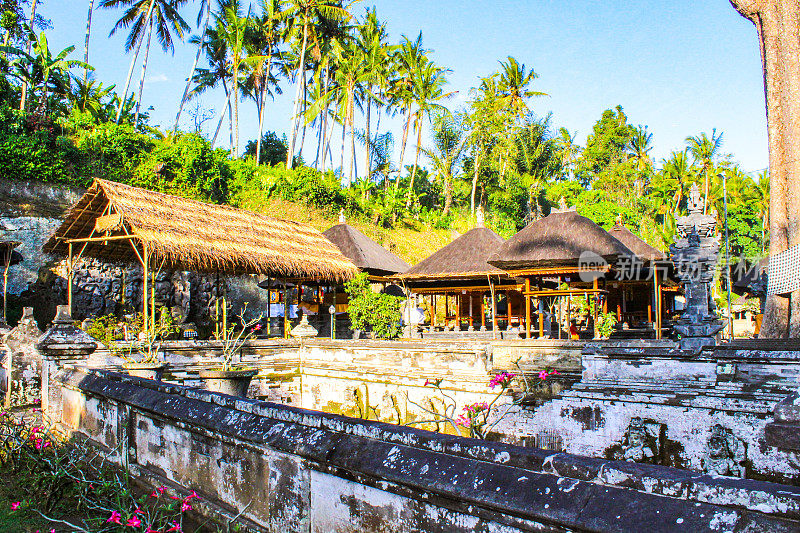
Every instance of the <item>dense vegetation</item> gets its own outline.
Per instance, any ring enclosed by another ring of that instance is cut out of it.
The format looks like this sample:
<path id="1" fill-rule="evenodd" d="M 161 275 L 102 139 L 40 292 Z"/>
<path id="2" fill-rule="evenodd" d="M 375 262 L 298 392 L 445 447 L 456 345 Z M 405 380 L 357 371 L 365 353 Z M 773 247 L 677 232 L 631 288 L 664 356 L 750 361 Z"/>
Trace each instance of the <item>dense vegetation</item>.
<path id="1" fill-rule="evenodd" d="M 114 31 L 129 30 L 126 46 L 134 61 L 150 52 L 151 34 L 166 53 L 179 45 L 196 47 L 199 61 L 181 98 L 176 98 L 177 124 L 189 101 L 206 90 L 222 89 L 229 98 L 210 139 L 201 134 L 206 115 L 194 109 L 195 132 L 153 129 L 141 103 L 143 83 L 135 95 L 126 87 L 105 86 L 92 76 L 87 47 L 83 61 L 73 60 L 74 46 L 58 52 L 50 51 L 45 31 L 50 23 L 35 14 L 28 0 L 3 0 L 0 24 L 5 32 L 0 54 L 0 170 L 7 179 L 31 179 L 84 186 L 97 176 L 203 200 L 269 211 L 275 200 L 311 205 L 331 217 L 342 208 L 354 219 L 385 229 L 466 229 L 479 205 L 486 207 L 488 224 L 506 237 L 563 202 L 607 228 L 618 220 L 663 250 L 673 240 L 676 214 L 683 212 L 689 187 L 697 182 L 722 222 L 724 212 L 722 179 L 726 177 L 733 254 L 761 255 L 768 240 L 768 178 L 744 173 L 729 154 L 722 153 L 723 133 L 692 135 L 666 159 L 655 162 L 650 155 L 653 135 L 646 126 L 633 125 L 620 106 L 604 111 L 583 147 L 567 129 L 555 126 L 553 116 L 535 111 L 534 71 L 511 56 L 498 62 L 498 70 L 478 80 L 465 106 L 448 110 L 447 68 L 436 64 L 421 35 L 390 44 L 386 25 L 372 8 L 359 15 L 337 0 L 264 0 L 252 6 L 229 0 L 199 2 L 197 35 L 190 38 L 188 0 L 100 0 L 97 8 L 125 9 Z M 239 107 L 252 104 L 262 118 L 273 94 L 289 84 L 295 94 L 294 116 L 283 139 L 271 131 L 239 132 Z M 380 119 L 394 115 L 403 117 L 401 131 L 389 131 Z M 223 122 L 227 123 L 230 149 L 215 148 Z M 240 151 L 239 136 L 254 138 Z"/>

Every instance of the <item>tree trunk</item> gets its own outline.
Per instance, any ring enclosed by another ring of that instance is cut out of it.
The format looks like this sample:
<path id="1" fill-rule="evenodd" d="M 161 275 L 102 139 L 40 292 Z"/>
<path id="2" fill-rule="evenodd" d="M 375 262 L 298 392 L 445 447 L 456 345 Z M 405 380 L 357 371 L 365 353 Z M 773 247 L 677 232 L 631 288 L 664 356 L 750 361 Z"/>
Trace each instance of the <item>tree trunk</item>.
<path id="1" fill-rule="evenodd" d="M 21 91 L 20 110 L 25 111 L 28 90 L 28 86 L 27 81 L 24 81 L 22 87 Z M 33 29 L 34 23 L 37 4 L 37 0 L 33 0 L 32 3 L 30 21 L 31 31 L 35 31 Z M 30 36 L 26 36 L 26 54 L 30 56 L 31 46 L 31 41 L 29 37 Z M 46 86 L 45 91 L 46 93 Z"/>
<path id="2" fill-rule="evenodd" d="M 210 143 L 210 147 L 213 149 L 223 122 L 225 115 L 225 108 L 223 108 L 222 112 L 221 112 L 217 127 L 216 127 L 214 135 Z M 226 95 L 226 102 L 227 100 L 226 106 L 229 110 L 230 107 L 230 94 L 227 90 L 227 87 L 224 86 Z"/>
<path id="3" fill-rule="evenodd" d="M 177 132 L 179 125 L 179 120 L 186 102 L 188 98 L 188 94 L 190 90 L 193 77 L 196 70 L 203 47 L 206 32 L 209 22 L 211 10 L 211 0 L 206 0 L 206 10 L 204 20 L 202 27 L 200 42 L 197 49 L 196 54 L 189 77 L 187 78 L 187 82 L 176 116 L 173 132 Z M 87 51 L 88 49 L 88 32 L 87 34 Z"/>
<path id="4" fill-rule="evenodd" d="M 91 26 L 92 16 L 93 12 L 94 0 L 89 0 L 89 5 L 87 19 L 87 26 L 85 38 L 85 48 L 84 61 L 87 65 L 89 62 L 89 49 Z M 83 81 L 85 85 L 87 83 L 88 75 L 88 68 L 85 67 Z"/>
<path id="5" fill-rule="evenodd" d="M 132 76 L 136 60 L 138 59 L 138 55 L 140 51 L 143 39 L 139 39 L 129 69 L 123 93 L 120 102 L 115 123 L 119 124 L 122 111 L 125 105 Z M 149 26 L 155 1 L 156 0 L 151 0 L 145 20 L 145 24 Z"/>
<path id="6" fill-rule="evenodd" d="M 139 92 L 134 119 L 134 128 L 138 123 L 139 116 L 143 93 L 143 89 L 150 48 L 153 29 L 153 22 L 151 18 L 148 30 L 148 34 L 145 55 L 143 61 L 140 79 Z"/>
<path id="7" fill-rule="evenodd" d="M 303 32 L 303 38 L 300 62 L 298 66 L 296 77 L 297 88 L 295 98 L 291 128 L 291 137 L 287 153 L 287 160 L 286 167 L 292 169 L 292 162 L 294 155 L 294 147 L 296 139 L 297 129 L 296 125 L 299 118 L 298 114 L 299 110 L 299 106 L 302 83 L 300 79 L 301 75 L 304 77 L 304 66 L 308 32 L 308 13 L 305 13 Z"/>
<path id="8" fill-rule="evenodd" d="M 475 212 L 475 200 L 477 185 L 479 174 L 482 151 L 479 150 L 476 156 L 475 161 L 475 170 L 472 182 L 471 195 L 471 213 L 474 214 Z"/>
<path id="9" fill-rule="evenodd" d="M 395 189 L 399 188 L 399 182 L 401 178 L 402 174 L 403 167 L 404 155 L 406 149 L 407 141 L 408 131 L 410 127 L 411 115 L 411 109 L 410 104 L 407 109 L 406 115 L 407 115 L 403 131 L 399 164 L 398 169 L 398 174 L 395 186 Z"/>
<path id="10" fill-rule="evenodd" d="M 800 42 L 800 3 L 796 0 L 730 0 L 737 11 L 755 24 L 758 34 L 762 60 L 768 124 L 770 176 L 770 255 L 774 255 L 800 243 L 800 226 L 797 215 L 800 210 L 800 145 L 797 141 L 800 136 Z M 800 291 L 794 291 L 788 299 L 778 296 L 768 296 L 765 316 L 760 336 L 767 338 L 800 337 Z"/>
<path id="11" fill-rule="evenodd" d="M 346 129 L 346 117 L 342 123 L 342 133 L 341 137 L 342 139 L 341 146 L 340 169 L 340 180 L 344 175 L 344 161 L 345 151 Z"/>
<path id="12" fill-rule="evenodd" d="M 271 71 L 272 49 L 272 44 L 270 44 L 268 48 L 268 53 L 267 66 L 265 74 L 265 78 L 261 90 L 261 106 L 259 112 L 259 119 L 258 134 L 256 146 L 256 165 L 260 164 L 261 150 L 263 131 L 264 112 L 266 101 L 266 92 L 269 81 Z"/>
<path id="13" fill-rule="evenodd" d="M 370 113 L 371 107 L 368 93 L 365 98 L 366 102 L 365 146 L 365 173 L 366 179 L 371 179 L 371 169 L 370 146 L 371 137 L 370 136 Z"/>
<path id="14" fill-rule="evenodd" d="M 445 195 L 445 199 L 442 214 L 443 216 L 447 216 L 449 212 L 452 202 L 452 186 L 450 178 L 446 176 L 443 176 L 443 187 Z"/>
<path id="15" fill-rule="evenodd" d="M 412 170 L 412 175 L 409 186 L 406 205 L 407 209 L 411 207 L 413 192 L 414 194 L 414 189 L 415 177 L 418 164 L 418 160 L 421 147 L 422 120 L 421 115 L 416 122 L 417 136 L 417 143 L 415 151 L 415 155 L 414 166 Z"/>

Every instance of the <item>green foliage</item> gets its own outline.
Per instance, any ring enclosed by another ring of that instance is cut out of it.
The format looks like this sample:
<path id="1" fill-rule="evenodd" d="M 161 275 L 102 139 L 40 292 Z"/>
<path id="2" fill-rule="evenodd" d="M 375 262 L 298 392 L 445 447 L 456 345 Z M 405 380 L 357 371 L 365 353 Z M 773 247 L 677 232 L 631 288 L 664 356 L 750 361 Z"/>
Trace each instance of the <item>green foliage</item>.
<path id="1" fill-rule="evenodd" d="M 287 148 L 285 139 L 280 139 L 275 132 L 269 131 L 262 136 L 261 147 L 260 164 L 273 165 L 286 161 L 287 153 Z M 257 145 L 256 141 L 252 140 L 247 143 L 244 154 L 245 158 L 250 158 L 255 159 Z"/>
<path id="2" fill-rule="evenodd" d="M 344 285 L 349 298 L 348 312 L 354 329 L 364 330 L 371 329 L 377 338 L 386 339 L 396 338 L 400 333 L 402 326 L 401 305 L 402 299 L 394 296 L 372 292 L 366 273 L 362 273 Z"/>
<path id="3" fill-rule="evenodd" d="M 730 249 L 731 258 L 741 257 L 754 258 L 763 256 L 765 249 L 762 243 L 763 222 L 755 209 L 748 205 L 738 204 L 731 204 L 728 209 L 728 222 Z M 724 232 L 724 226 L 719 229 Z M 724 248 L 720 251 L 724 254 Z"/>
<path id="4" fill-rule="evenodd" d="M 601 338 L 609 338 L 617 323 L 617 318 L 615 313 L 609 312 L 607 313 L 599 313 L 598 315 L 596 327 Z"/>
<path id="5" fill-rule="evenodd" d="M 603 172 L 619 164 L 625 160 L 625 151 L 633 135 L 634 129 L 628 124 L 626 116 L 621 106 L 617 106 L 614 110 L 610 109 L 604 111 L 600 120 L 594 125 L 592 134 L 587 138 L 587 143 L 578 165 L 578 173 L 584 181 L 594 179 Z"/>

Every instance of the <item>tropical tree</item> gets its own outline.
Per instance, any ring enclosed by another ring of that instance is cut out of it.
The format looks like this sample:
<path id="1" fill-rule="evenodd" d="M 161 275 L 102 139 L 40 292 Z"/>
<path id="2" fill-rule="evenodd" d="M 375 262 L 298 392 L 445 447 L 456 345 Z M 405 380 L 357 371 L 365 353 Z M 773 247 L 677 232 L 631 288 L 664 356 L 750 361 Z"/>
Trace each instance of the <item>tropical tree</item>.
<path id="1" fill-rule="evenodd" d="M 692 155 L 694 162 L 701 167 L 701 174 L 704 180 L 704 194 L 707 199 L 709 195 L 709 184 L 712 167 L 715 161 L 719 157 L 723 141 L 723 133 L 718 135 L 715 128 L 710 139 L 705 132 L 697 136 L 691 136 L 686 138 L 687 147 Z M 706 202 L 703 213 L 707 212 L 708 202 Z"/>
<path id="2" fill-rule="evenodd" d="M 501 66 L 497 88 L 502 102 L 516 119 L 523 119 L 529 111 L 527 102 L 529 98 L 547 96 L 547 93 L 529 90 L 529 87 L 538 76 L 533 69 L 528 71 L 524 64 L 520 64 L 515 58 L 508 56 L 507 61 L 500 61 Z"/>
<path id="3" fill-rule="evenodd" d="M 122 16 L 111 30 L 110 36 L 122 29 L 130 29 L 125 44 L 125 52 L 135 51 L 131 63 L 123 92 L 122 99 L 126 99 L 133 70 L 136 61 L 142 44 L 146 36 L 147 42 L 140 79 L 139 94 L 134 121 L 138 118 L 143 91 L 151 39 L 154 31 L 157 39 L 163 51 L 174 53 L 174 41 L 175 37 L 182 40 L 189 26 L 178 12 L 179 8 L 186 4 L 189 0 L 101 0 L 99 8 L 115 9 L 121 7 L 127 7 Z"/>
<path id="4" fill-rule="evenodd" d="M 85 80 L 74 78 L 74 86 L 69 95 L 70 100 L 75 108 L 84 113 L 88 112 L 96 121 L 105 121 L 108 117 L 108 107 L 114 95 L 113 91 L 116 85 L 104 87 L 102 82 L 97 81 L 91 75 Z"/>
<path id="5" fill-rule="evenodd" d="M 52 86 L 66 96 L 68 91 L 69 83 L 69 70 L 75 67 L 93 70 L 91 66 L 81 61 L 67 58 L 75 49 L 74 45 L 67 47 L 54 56 L 49 48 L 48 41 L 45 33 L 43 30 L 38 37 L 33 38 L 33 49 L 32 54 L 28 54 L 23 50 L 13 47 L 0 47 L 0 51 L 17 56 L 10 64 L 15 76 L 23 82 L 25 86 L 31 85 L 33 96 L 37 88 L 41 88 L 42 94 L 40 102 L 46 115 L 49 108 L 48 90 Z"/>
<path id="6" fill-rule="evenodd" d="M 400 157 L 398 165 L 398 174 L 403 167 L 404 159 L 412 116 L 412 106 L 415 100 L 415 77 L 427 60 L 425 55 L 427 51 L 422 48 L 422 32 L 420 32 L 415 40 L 411 41 L 403 35 L 400 45 L 395 49 L 391 56 L 392 69 L 396 75 L 390 81 L 389 96 L 392 106 L 398 107 L 405 118 L 403 122 L 402 140 L 400 147 Z M 399 185 L 399 174 L 395 184 L 396 189 Z"/>
<path id="7" fill-rule="evenodd" d="M 200 32 L 200 37 L 197 41 L 197 49 L 195 57 L 186 85 L 184 92 L 182 96 L 176 116 L 173 132 L 177 132 L 181 115 L 184 107 L 189 95 L 193 78 L 199 62 L 200 57 L 204 47 L 203 42 L 210 21 L 211 11 L 211 0 L 200 0 L 200 8 L 198 13 L 197 22 Z M 87 38 L 87 47 L 88 45 L 88 36 Z"/>
<path id="8" fill-rule="evenodd" d="M 444 197 L 444 202 L 441 215 L 448 216 L 453 198 L 453 181 L 460 169 L 463 159 L 465 144 L 467 137 L 462 117 L 446 111 L 435 112 L 432 117 L 432 145 L 421 149 L 431 164 L 435 177 L 442 180 Z"/>
<path id="9" fill-rule="evenodd" d="M 87 26 L 85 38 L 85 43 L 84 62 L 88 64 L 89 62 L 89 49 L 91 29 L 92 17 L 93 12 L 94 8 L 94 0 L 89 0 L 89 4 L 87 18 Z M 84 69 L 83 85 L 87 84 L 88 76 L 88 69 Z"/>
<path id="10" fill-rule="evenodd" d="M 292 115 L 291 134 L 287 156 L 287 168 L 291 168 L 293 159 L 300 116 L 299 108 L 301 101 L 305 101 L 305 97 L 302 93 L 306 86 L 305 78 L 306 62 L 306 56 L 310 32 L 314 30 L 314 22 L 320 17 L 338 20 L 349 20 L 351 16 L 340 0 L 287 0 L 286 19 L 293 21 L 292 30 L 296 42 L 300 43 L 300 52 L 295 75 L 296 91 Z"/>

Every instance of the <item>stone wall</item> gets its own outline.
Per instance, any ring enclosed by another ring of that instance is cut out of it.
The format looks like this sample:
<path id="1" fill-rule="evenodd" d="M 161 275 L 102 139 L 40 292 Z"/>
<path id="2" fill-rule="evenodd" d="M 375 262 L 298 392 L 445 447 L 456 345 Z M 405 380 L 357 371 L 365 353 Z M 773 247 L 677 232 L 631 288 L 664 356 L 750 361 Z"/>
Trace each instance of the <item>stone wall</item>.
<path id="1" fill-rule="evenodd" d="M 54 379 L 60 404 L 47 407 L 70 433 L 107 452 L 112 462 L 126 468 L 141 481 L 183 495 L 194 489 L 202 498 L 196 509 L 222 523 L 236 516 L 237 523 L 256 531 L 288 533 L 466 532 L 579 531 L 655 532 L 666 531 L 793 531 L 800 527 L 800 489 L 761 482 L 700 475 L 664 467 L 594 459 L 463 438 L 322 413 L 138 379 L 106 371 L 64 369 Z"/>
<path id="2" fill-rule="evenodd" d="M 582 356 L 582 379 L 555 399 L 535 409 L 518 409 L 500 425 L 499 432 L 529 439 L 543 432 L 557 433 L 565 452 L 678 467 L 703 472 L 796 484 L 800 483 L 800 469 L 795 454 L 768 445 L 765 440 L 765 426 L 773 421 L 773 412 L 778 402 L 797 389 L 797 377 L 800 373 L 800 352 L 778 351 L 750 350 L 722 347 L 705 350 L 696 356 L 633 343 L 615 348 L 589 347 Z"/>

